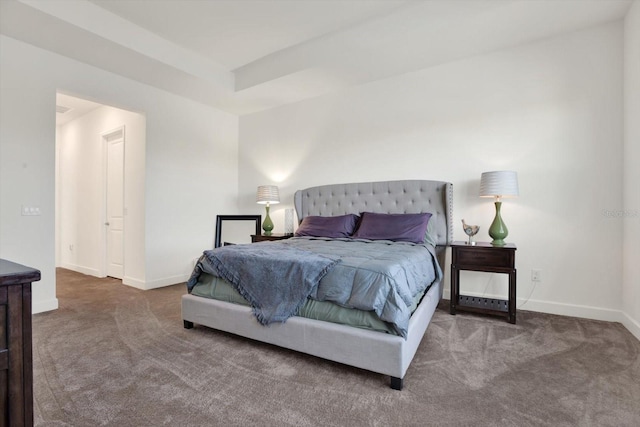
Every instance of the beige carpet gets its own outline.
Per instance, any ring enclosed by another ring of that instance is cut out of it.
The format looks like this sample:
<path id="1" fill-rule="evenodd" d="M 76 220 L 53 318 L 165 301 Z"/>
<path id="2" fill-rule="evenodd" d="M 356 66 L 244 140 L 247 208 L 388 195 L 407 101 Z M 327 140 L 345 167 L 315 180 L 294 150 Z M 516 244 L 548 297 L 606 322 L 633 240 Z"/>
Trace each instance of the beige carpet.
<path id="1" fill-rule="evenodd" d="M 40 426 L 215 426 L 219 425 L 310 426 L 411 426 L 415 425 L 474 426 L 640 426 L 640 343 L 620 324 L 548 315 L 524 311 L 518 313 L 518 325 L 510 325 L 501 319 L 461 314 L 452 317 L 444 308 L 437 311 L 405 379 L 405 389 L 400 392 L 389 389 L 389 378 L 197 326 L 191 330 L 183 330 L 180 312 L 180 295 L 186 292 L 183 285 L 141 292 L 112 279 L 98 279 L 65 270 L 58 270 L 59 310 L 34 315 L 34 377 L 35 423 Z"/>

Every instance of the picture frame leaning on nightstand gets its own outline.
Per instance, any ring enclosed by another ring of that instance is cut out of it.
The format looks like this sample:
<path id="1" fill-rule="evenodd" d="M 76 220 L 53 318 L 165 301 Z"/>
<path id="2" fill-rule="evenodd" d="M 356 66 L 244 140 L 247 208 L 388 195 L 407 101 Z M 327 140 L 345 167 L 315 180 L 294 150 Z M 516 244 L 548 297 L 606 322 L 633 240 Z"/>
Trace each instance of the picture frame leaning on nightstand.
<path id="1" fill-rule="evenodd" d="M 242 239 L 253 234 L 260 234 L 261 230 L 262 215 L 216 215 L 216 222 L 214 248 L 221 247 L 224 240 L 225 244 L 246 243 L 250 243 L 250 241 L 243 242 Z M 233 241 L 233 243 L 228 243 L 228 241 Z"/>

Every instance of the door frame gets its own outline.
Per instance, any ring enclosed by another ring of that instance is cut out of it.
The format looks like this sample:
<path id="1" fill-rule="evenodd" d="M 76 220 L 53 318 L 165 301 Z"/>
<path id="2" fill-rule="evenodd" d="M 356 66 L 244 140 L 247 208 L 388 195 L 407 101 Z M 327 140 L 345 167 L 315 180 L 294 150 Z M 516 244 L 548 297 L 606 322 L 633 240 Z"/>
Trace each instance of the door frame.
<path id="1" fill-rule="evenodd" d="M 106 222 L 108 221 L 107 198 L 108 170 L 108 145 L 111 141 L 122 140 L 123 146 L 123 199 L 125 199 L 126 184 L 125 180 L 124 167 L 126 163 L 126 142 L 125 125 L 123 125 L 101 133 L 102 153 L 102 174 L 103 178 L 102 191 L 102 211 L 100 224 L 101 230 L 101 266 L 100 277 L 107 277 L 108 269 L 108 243 Z M 125 276 L 126 264 L 124 261 L 125 257 L 126 223 L 123 220 L 123 280 Z M 123 219 L 126 218 L 126 207 L 123 200 Z"/>

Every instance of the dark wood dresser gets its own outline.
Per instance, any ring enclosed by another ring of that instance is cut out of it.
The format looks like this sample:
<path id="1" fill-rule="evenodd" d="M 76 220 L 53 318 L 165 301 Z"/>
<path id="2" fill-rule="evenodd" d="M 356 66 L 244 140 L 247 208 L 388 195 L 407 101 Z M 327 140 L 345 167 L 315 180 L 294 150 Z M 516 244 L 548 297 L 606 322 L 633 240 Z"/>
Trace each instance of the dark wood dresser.
<path id="1" fill-rule="evenodd" d="M 33 375 L 32 352 L 32 336 L 31 283 L 40 280 L 40 271 L 15 263 L 0 259 L 0 426 L 33 426 Z"/>

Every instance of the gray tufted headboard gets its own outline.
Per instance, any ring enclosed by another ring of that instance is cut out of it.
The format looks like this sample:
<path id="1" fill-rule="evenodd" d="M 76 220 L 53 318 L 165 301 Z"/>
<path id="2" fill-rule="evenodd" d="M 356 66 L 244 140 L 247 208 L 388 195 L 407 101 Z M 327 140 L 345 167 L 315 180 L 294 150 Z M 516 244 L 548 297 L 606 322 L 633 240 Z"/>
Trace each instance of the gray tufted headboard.
<path id="1" fill-rule="evenodd" d="M 431 221 L 435 221 L 436 241 L 439 246 L 449 246 L 453 240 L 452 217 L 452 184 L 447 182 L 424 180 L 402 180 L 393 181 L 326 185 L 295 191 L 294 202 L 299 221 L 310 215 L 329 216 L 343 215 L 352 213 L 359 214 L 363 212 L 388 213 L 415 213 L 428 212 L 432 214 Z"/>

